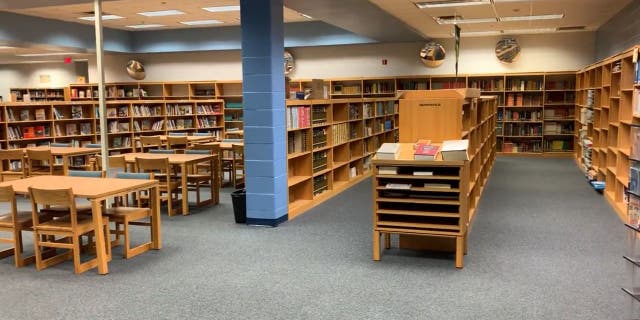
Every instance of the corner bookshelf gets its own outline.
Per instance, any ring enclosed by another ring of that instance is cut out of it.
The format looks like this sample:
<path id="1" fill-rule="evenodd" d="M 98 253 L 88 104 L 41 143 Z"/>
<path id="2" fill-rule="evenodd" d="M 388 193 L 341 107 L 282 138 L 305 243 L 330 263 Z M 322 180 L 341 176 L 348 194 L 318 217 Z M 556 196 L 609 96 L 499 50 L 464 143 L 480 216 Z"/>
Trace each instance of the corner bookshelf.
<path id="1" fill-rule="evenodd" d="M 477 205 L 495 160 L 496 150 L 496 135 L 495 131 L 497 106 L 497 98 L 487 96 L 480 97 L 477 89 L 461 89 L 457 90 L 406 91 L 400 100 L 400 151 L 396 159 L 373 159 L 374 171 L 373 196 L 373 260 L 380 260 L 380 236 L 385 235 L 385 249 L 390 247 L 392 234 L 398 234 L 400 248 L 456 251 L 455 264 L 457 268 L 463 268 L 463 256 L 466 252 L 468 231 L 475 216 Z M 418 139 L 428 139 L 437 144 L 444 140 L 469 139 L 468 161 L 443 161 L 440 153 L 435 161 L 413 160 L 413 143 Z M 410 187 L 404 190 L 389 188 L 387 184 L 401 184 Z M 447 130 L 437 125 L 443 122 L 447 122 Z M 417 171 L 429 172 L 429 175 L 416 175 Z M 431 108 L 419 108 L 428 104 Z"/>
<path id="2" fill-rule="evenodd" d="M 397 99 L 393 98 L 366 98 L 315 100 L 287 100 L 286 105 L 288 189 L 289 219 L 294 218 L 310 208 L 324 201 L 363 180 L 371 175 L 371 160 L 375 152 L 382 143 L 397 141 L 398 115 Z"/>
<path id="3" fill-rule="evenodd" d="M 627 221 L 627 206 L 628 202 L 627 187 L 629 183 L 629 174 L 631 147 L 631 127 L 635 124 L 640 124 L 640 119 L 633 115 L 633 108 L 638 102 L 634 91 L 636 79 L 636 67 L 633 61 L 633 55 L 634 47 L 628 50 L 580 70 L 578 74 L 578 88 L 577 101 L 580 106 L 593 106 L 592 123 L 581 123 L 582 132 L 577 138 L 592 141 L 590 165 L 582 156 L 589 151 L 589 147 L 582 144 L 576 148 L 575 159 L 579 166 L 591 180 L 605 181 L 604 195 L 623 221 Z"/>

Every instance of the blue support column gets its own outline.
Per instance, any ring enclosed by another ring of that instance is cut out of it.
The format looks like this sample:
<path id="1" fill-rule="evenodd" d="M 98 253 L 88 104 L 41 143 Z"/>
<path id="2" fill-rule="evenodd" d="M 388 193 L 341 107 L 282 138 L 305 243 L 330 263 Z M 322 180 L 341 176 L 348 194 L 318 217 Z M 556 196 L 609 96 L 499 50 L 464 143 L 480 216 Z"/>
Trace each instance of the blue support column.
<path id="1" fill-rule="evenodd" d="M 265 1 L 261 0 L 241 0 L 243 89 L 245 156 L 246 188 L 247 194 L 247 223 L 252 224 L 276 226 L 287 220 L 288 198 L 286 144 L 284 77 L 283 65 L 284 43 L 283 20 L 283 5 L 282 0 Z"/>

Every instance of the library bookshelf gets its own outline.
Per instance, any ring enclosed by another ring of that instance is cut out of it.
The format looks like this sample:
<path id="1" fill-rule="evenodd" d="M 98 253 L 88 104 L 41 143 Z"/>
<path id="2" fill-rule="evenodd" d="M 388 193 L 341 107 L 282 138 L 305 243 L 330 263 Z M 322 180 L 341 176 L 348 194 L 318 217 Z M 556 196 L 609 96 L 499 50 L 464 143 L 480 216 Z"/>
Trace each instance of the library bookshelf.
<path id="1" fill-rule="evenodd" d="M 224 130 L 224 101 L 216 99 L 204 100 L 129 100 L 107 101 L 106 108 L 109 153 L 121 153 L 133 151 L 134 137 L 141 135 L 163 135 L 172 132 L 209 132 L 213 135 L 222 138 Z M 0 105 L 1 127 L 0 144 L 6 148 L 18 148 L 55 142 L 69 143 L 78 146 L 99 142 L 100 138 L 98 104 L 93 101 L 71 101 L 69 102 L 39 102 L 5 103 Z"/>
<path id="2" fill-rule="evenodd" d="M 576 109 L 583 113 L 576 122 L 580 129 L 575 135 L 576 143 L 575 159 L 579 167 L 592 179 L 605 182 L 604 196 L 617 212 L 623 221 L 627 222 L 627 187 L 629 183 L 629 173 L 631 149 L 631 126 L 640 125 L 640 118 L 634 115 L 633 107 L 639 103 L 636 92 L 639 88 L 636 82 L 636 66 L 633 60 L 634 51 L 638 48 L 632 48 L 617 55 L 610 57 L 579 71 L 577 77 L 577 104 Z"/>
<path id="3" fill-rule="evenodd" d="M 69 100 L 69 88 L 65 87 L 54 87 L 46 88 L 40 87 L 42 88 L 10 88 L 10 102 L 31 102 L 62 101 Z"/>
<path id="4" fill-rule="evenodd" d="M 380 260 L 380 236 L 385 236 L 385 248 L 389 248 L 391 234 L 399 234 L 399 247 L 413 249 L 452 250 L 456 252 L 456 268 L 463 268 L 463 256 L 466 252 L 468 230 L 473 220 L 479 200 L 495 160 L 496 152 L 496 130 L 497 98 L 485 96 L 480 97 L 477 89 L 462 89 L 458 90 L 407 91 L 400 100 L 400 152 L 395 159 L 372 159 L 374 175 L 373 190 L 373 260 Z M 469 139 L 468 161 L 443 161 L 440 153 L 435 161 L 413 160 L 413 146 L 416 139 L 427 139 L 436 144 L 453 139 Z M 440 130 L 438 124 L 448 117 L 449 130 Z M 418 121 L 414 121 L 416 115 L 425 116 Z M 405 186 L 399 189 L 393 184 Z"/>
<path id="5" fill-rule="evenodd" d="M 397 98 L 361 98 L 314 100 L 288 100 L 286 105 L 287 151 L 289 220 L 294 218 L 305 211 L 363 180 L 371 175 L 371 159 L 381 144 L 387 142 L 396 142 L 398 138 L 398 113 Z"/>

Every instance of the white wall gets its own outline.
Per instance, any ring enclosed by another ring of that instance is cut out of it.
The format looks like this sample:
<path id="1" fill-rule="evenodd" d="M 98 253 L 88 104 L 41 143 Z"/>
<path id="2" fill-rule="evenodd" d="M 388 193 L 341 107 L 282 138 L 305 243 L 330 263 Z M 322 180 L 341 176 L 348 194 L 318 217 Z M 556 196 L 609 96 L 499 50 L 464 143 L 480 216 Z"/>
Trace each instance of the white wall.
<path id="1" fill-rule="evenodd" d="M 316 47 L 300 47 L 290 49 L 296 60 L 296 71 L 292 78 L 304 79 L 318 78 L 393 76 L 431 74 L 453 74 L 455 60 L 454 43 L 453 39 L 441 40 L 448 54 L 444 64 L 438 68 L 432 69 L 424 67 L 418 57 L 418 52 L 424 43 L 402 43 L 355 45 Z M 494 54 L 495 44 L 500 37 L 462 38 L 459 68 L 460 74 L 554 71 L 577 70 L 594 62 L 595 48 L 595 33 L 560 33 L 551 35 L 528 35 L 516 36 L 523 50 L 518 61 L 512 64 L 504 64 L 498 61 Z M 241 80 L 240 50 L 183 53 L 127 55 L 106 55 L 105 60 L 106 82 L 131 81 L 123 68 L 130 57 L 142 60 L 148 75 L 144 81 L 213 80 Z M 95 61 L 90 61 L 89 72 L 89 81 L 96 82 Z M 382 58 L 389 61 L 385 67 L 381 62 Z"/>
<path id="2" fill-rule="evenodd" d="M 10 100 L 10 88 L 39 87 L 65 87 L 72 83 L 76 83 L 76 69 L 74 64 L 54 63 L 33 63 L 30 64 L 0 65 L 0 94 L 5 102 Z M 48 75 L 50 78 L 50 83 L 40 83 L 40 75 Z"/>

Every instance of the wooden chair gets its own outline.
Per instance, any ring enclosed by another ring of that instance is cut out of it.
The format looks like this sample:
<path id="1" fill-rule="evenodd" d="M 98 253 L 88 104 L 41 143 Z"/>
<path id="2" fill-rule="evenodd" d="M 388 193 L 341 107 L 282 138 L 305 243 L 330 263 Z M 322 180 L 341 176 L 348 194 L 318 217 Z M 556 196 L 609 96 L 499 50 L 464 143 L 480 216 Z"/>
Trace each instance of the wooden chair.
<path id="1" fill-rule="evenodd" d="M 5 181 L 9 178 L 20 179 L 26 177 L 26 165 L 25 156 L 23 150 L 19 149 L 13 149 L 11 150 L 0 150 L 0 182 Z"/>
<path id="2" fill-rule="evenodd" d="M 167 149 L 177 150 L 177 153 L 184 153 L 184 149 L 185 150 L 189 148 L 188 136 L 173 136 L 169 135 L 168 137 L 167 135 Z"/>
<path id="3" fill-rule="evenodd" d="M 140 136 L 140 140 L 142 152 L 145 152 L 151 148 L 161 149 L 163 146 L 160 136 Z"/>
<path id="4" fill-rule="evenodd" d="M 103 171 L 95 171 L 73 170 L 69 170 L 68 176 L 85 177 L 98 178 L 105 178 L 107 172 Z M 70 208 L 63 206 L 54 206 L 56 205 L 40 209 L 42 213 L 43 212 L 49 214 L 56 217 L 62 217 L 68 215 L 70 212 Z M 76 204 L 76 210 L 79 215 L 86 215 L 91 216 L 92 212 L 92 207 L 90 203 L 85 203 L 83 204 Z"/>
<path id="5" fill-rule="evenodd" d="M 32 223 L 32 219 L 31 212 L 27 211 L 18 211 L 16 201 L 15 194 L 12 186 L 2 186 L 0 189 L 0 202 L 9 204 L 10 213 L 2 215 L 0 215 L 0 232 L 10 233 L 12 237 L 4 238 L 0 238 L 0 243 L 9 243 L 13 247 L 0 251 L 0 259 L 12 255 L 14 256 L 14 262 L 16 267 L 21 267 L 34 262 L 35 256 L 23 257 L 23 246 L 22 231 L 31 231 Z"/>
<path id="6" fill-rule="evenodd" d="M 244 186 L 245 182 L 244 149 L 244 145 L 238 145 L 234 144 L 232 147 L 232 183 L 235 189 Z"/>
<path id="7" fill-rule="evenodd" d="M 31 199 L 35 251 L 36 269 L 40 270 L 60 263 L 69 259 L 73 259 L 74 265 L 74 272 L 78 274 L 97 266 L 97 257 L 83 263 L 80 258 L 80 236 L 94 231 L 94 226 L 91 217 L 77 215 L 74 196 L 72 189 L 44 189 L 29 187 L 29 191 Z M 40 206 L 58 206 L 70 208 L 70 213 L 67 217 L 45 221 L 41 221 Z M 103 224 L 107 256 L 111 258 L 111 247 L 109 221 L 108 217 L 103 217 Z M 65 249 L 70 251 L 45 259 L 42 255 L 42 247 Z"/>
<path id="8" fill-rule="evenodd" d="M 125 156 L 123 155 L 112 155 L 114 156 L 109 156 L 107 160 L 109 169 L 120 169 L 125 172 L 129 171 L 128 170 L 128 166 L 125 160 Z M 102 171 L 103 170 L 102 165 L 102 156 L 100 155 L 96 155 L 95 160 L 95 169 L 98 170 Z"/>
<path id="9" fill-rule="evenodd" d="M 214 155 L 218 155 L 217 163 L 218 169 L 220 172 L 219 176 L 220 178 L 220 184 L 222 181 L 222 172 L 226 170 L 231 177 L 231 161 L 226 161 L 223 166 L 222 159 L 222 154 L 220 144 L 198 144 L 194 145 L 194 150 L 207 150 Z M 209 162 L 197 163 L 197 172 L 203 171 L 207 172 L 211 170 Z"/>
<path id="10" fill-rule="evenodd" d="M 27 149 L 27 176 L 46 175 L 52 175 L 55 173 L 61 174 L 62 172 L 55 167 L 55 160 L 50 150 L 46 149 L 38 150 L 40 149 Z"/>
<path id="11" fill-rule="evenodd" d="M 110 208 L 105 211 L 105 215 L 109 217 L 109 220 L 115 222 L 115 229 L 111 231 L 116 235 L 115 243 L 119 245 L 120 235 L 124 235 L 124 258 L 128 259 L 147 251 L 150 250 L 152 244 L 151 237 L 149 241 L 132 248 L 131 249 L 130 229 L 129 227 L 133 225 L 138 226 L 144 226 L 148 227 L 151 235 L 151 224 L 148 220 L 151 216 L 152 212 L 150 208 L 142 208 L 139 193 L 134 193 L 133 197 L 134 203 L 138 205 L 134 207 L 124 206 L 117 206 Z M 153 173 L 136 173 L 120 172 L 116 174 L 116 178 L 127 179 L 153 179 Z M 119 229 L 121 225 L 123 228 Z"/>
<path id="12" fill-rule="evenodd" d="M 202 187 L 209 186 L 213 186 L 213 181 L 211 181 L 211 170 L 217 170 L 217 168 L 211 168 L 209 159 L 208 160 L 200 164 L 206 164 L 206 166 L 198 167 L 199 164 L 197 164 L 188 169 L 187 179 L 188 189 L 196 192 L 196 205 L 199 206 L 210 203 L 213 199 L 209 199 L 201 202 L 200 189 Z M 211 155 L 213 151 L 209 149 L 202 149 L 198 150 L 192 149 L 194 150 L 186 150 L 185 154 Z M 208 170 L 201 171 L 202 168 L 208 168 Z"/>
<path id="13" fill-rule="evenodd" d="M 137 157 L 135 158 L 137 172 L 144 173 L 153 173 L 155 178 L 159 180 L 160 188 L 160 201 L 167 201 L 168 216 L 176 214 L 173 208 L 173 202 L 179 200 L 178 194 L 180 194 L 179 189 L 180 183 L 171 178 L 171 170 L 168 158 L 143 158 Z"/>

